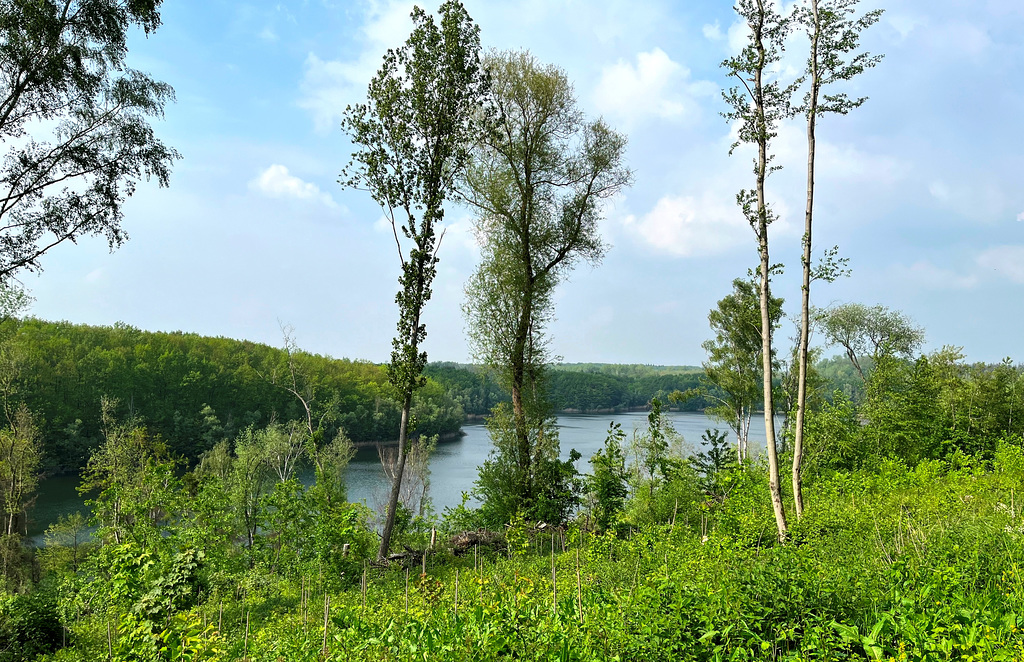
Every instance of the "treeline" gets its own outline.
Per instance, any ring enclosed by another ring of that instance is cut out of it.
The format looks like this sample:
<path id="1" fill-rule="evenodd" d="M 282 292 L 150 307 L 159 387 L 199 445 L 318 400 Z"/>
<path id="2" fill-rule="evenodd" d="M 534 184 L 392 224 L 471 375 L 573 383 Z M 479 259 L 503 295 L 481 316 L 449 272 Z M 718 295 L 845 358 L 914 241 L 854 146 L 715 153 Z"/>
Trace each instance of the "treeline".
<path id="1" fill-rule="evenodd" d="M 48 471 L 77 470 L 101 442 L 101 397 L 118 401 L 118 415 L 140 420 L 151 434 L 161 438 L 172 454 L 193 461 L 223 439 L 231 439 L 247 427 L 306 418 L 305 407 L 293 391 L 297 389 L 308 402 L 312 399 L 327 424 L 325 434 L 331 437 L 341 428 L 354 443 L 396 439 L 401 411 L 389 393 L 384 368 L 368 362 L 332 358 L 245 341 L 186 333 L 147 332 L 122 324 L 106 327 L 27 319 L 6 321 L 1 328 L 12 375 L 8 389 L 35 414 L 42 436 L 44 463 Z M 462 409 L 437 382 L 430 380 L 417 394 L 414 408 L 415 434 L 457 434 L 464 417 Z"/>
<path id="2" fill-rule="evenodd" d="M 911 466 L 927 460 L 962 461 L 967 457 L 990 461 L 1002 440 L 1020 444 L 1024 434 L 1024 369 L 1009 359 L 997 364 L 967 363 L 959 348 L 948 347 L 912 360 L 883 356 L 874 361 L 852 397 L 839 387 L 828 393 L 824 381 L 809 398 L 806 424 L 807 450 L 805 473 L 810 477 L 820 474 L 876 468 L 885 460 L 896 459 Z"/>
<path id="3" fill-rule="evenodd" d="M 543 384 L 549 401 L 554 409 L 561 412 L 583 412 L 616 411 L 647 407 L 655 397 L 665 403 L 672 392 L 694 390 L 702 385 L 703 372 L 700 368 L 683 367 L 606 364 L 561 364 L 550 366 L 546 372 Z M 510 401 L 510 394 L 501 387 L 492 371 L 480 366 L 446 362 L 428 364 L 425 374 L 442 384 L 450 397 L 461 405 L 466 414 L 476 416 L 488 416 L 497 403 Z M 683 411 L 701 411 L 710 403 L 705 396 L 699 395 L 684 402 L 671 404 L 672 409 Z"/>

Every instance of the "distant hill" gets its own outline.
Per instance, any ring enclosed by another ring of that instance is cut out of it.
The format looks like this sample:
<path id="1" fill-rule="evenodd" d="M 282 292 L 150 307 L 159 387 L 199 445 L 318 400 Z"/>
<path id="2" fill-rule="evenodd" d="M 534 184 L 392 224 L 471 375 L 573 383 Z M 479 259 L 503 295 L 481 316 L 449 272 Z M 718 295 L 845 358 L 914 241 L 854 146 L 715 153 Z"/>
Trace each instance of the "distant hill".
<path id="1" fill-rule="evenodd" d="M 608 374 L 621 377 L 641 377 L 653 375 L 683 374 L 690 373 L 703 373 L 703 368 L 699 366 L 680 366 L 641 364 L 580 363 L 559 363 L 551 365 L 551 369 L 569 371 Z"/>
<path id="2" fill-rule="evenodd" d="M 557 411 L 599 412 L 623 410 L 646 407 L 655 396 L 667 404 L 668 395 L 676 390 L 683 391 L 699 386 L 703 370 L 689 366 L 681 367 L 584 363 L 552 365 L 545 382 L 549 398 Z M 444 362 L 429 364 L 425 373 L 445 387 L 449 396 L 459 403 L 467 414 L 480 416 L 488 414 L 496 403 L 509 400 L 509 394 L 502 388 L 493 374 L 482 366 Z M 703 398 L 697 397 L 682 405 L 671 404 L 671 408 L 692 411 L 703 409 L 707 404 Z"/>
<path id="3" fill-rule="evenodd" d="M 123 324 L 95 326 L 27 319 L 0 323 L 0 337 L 15 360 L 15 399 L 21 399 L 41 418 L 46 464 L 50 470 L 70 470 L 81 467 L 100 439 L 100 400 L 104 395 L 119 400 L 119 417 L 137 416 L 152 434 L 160 435 L 172 452 L 192 461 L 222 438 L 232 438 L 243 427 L 302 418 L 304 413 L 296 397 L 280 386 L 288 374 L 286 353 L 281 349 L 257 343 L 178 332 L 147 332 Z M 401 411 L 391 397 L 383 367 L 368 362 L 297 353 L 296 364 L 320 403 L 334 414 L 329 435 L 341 426 L 355 442 L 397 439 Z M 413 411 L 419 434 L 456 434 L 465 418 L 462 409 L 438 382 L 431 380 L 418 392 Z"/>

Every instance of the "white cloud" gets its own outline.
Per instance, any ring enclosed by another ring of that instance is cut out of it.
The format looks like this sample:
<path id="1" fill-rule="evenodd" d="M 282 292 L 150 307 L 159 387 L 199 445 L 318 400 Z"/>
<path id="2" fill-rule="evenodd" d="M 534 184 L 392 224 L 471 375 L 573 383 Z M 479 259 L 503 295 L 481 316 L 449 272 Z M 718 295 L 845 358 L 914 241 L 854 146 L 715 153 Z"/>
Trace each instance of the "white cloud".
<path id="1" fill-rule="evenodd" d="M 833 142 L 825 135 L 819 135 L 816 144 L 816 170 L 825 181 L 845 180 L 851 181 L 892 184 L 905 178 L 912 172 L 911 164 L 898 157 L 876 151 L 866 151 L 852 142 Z M 806 126 L 802 118 L 784 122 L 778 128 L 777 136 L 772 140 L 772 150 L 776 155 L 777 165 L 786 165 L 784 172 L 803 172 L 806 166 L 807 152 Z M 730 140 L 738 139 L 738 123 L 730 126 Z M 942 182 L 936 182 L 935 186 L 942 187 Z"/>
<path id="2" fill-rule="evenodd" d="M 261 39 L 268 42 L 274 42 L 278 41 L 279 37 L 270 26 L 266 26 L 256 35 Z"/>
<path id="3" fill-rule="evenodd" d="M 957 18 L 950 20 L 943 20 L 937 16 L 898 14 L 891 15 L 887 12 L 883 17 L 883 23 L 895 31 L 899 36 L 899 41 L 918 41 L 917 48 L 924 48 L 937 54 L 959 58 L 964 56 L 975 58 L 983 55 L 991 49 L 993 42 L 986 27 Z"/>
<path id="4" fill-rule="evenodd" d="M 306 58 L 300 89 L 301 94 L 297 106 L 310 112 L 313 117 L 315 129 L 322 134 L 337 128 L 344 110 L 347 106 L 364 98 L 367 85 L 381 64 L 381 60 L 386 50 L 404 42 L 413 27 L 409 16 L 414 4 L 405 2 L 375 3 L 371 4 L 361 31 L 362 49 L 357 57 L 347 60 L 324 60 L 311 51 Z"/>
<path id="5" fill-rule="evenodd" d="M 894 29 L 900 35 L 901 39 L 905 39 L 914 29 L 926 22 L 924 18 L 905 14 L 893 14 L 887 11 L 884 17 L 884 22 Z"/>
<path id="6" fill-rule="evenodd" d="M 992 45 L 992 41 L 985 29 L 974 24 L 963 21 L 951 21 L 947 23 L 932 27 L 928 30 L 929 36 L 935 48 L 941 52 L 958 53 L 969 57 L 976 58 L 988 51 Z"/>
<path id="7" fill-rule="evenodd" d="M 332 208 L 338 208 L 337 204 L 330 195 L 321 191 L 317 185 L 307 182 L 289 173 L 286 166 L 278 164 L 273 164 L 260 173 L 257 177 L 249 182 L 249 188 L 269 197 L 278 198 L 289 198 L 301 200 L 316 200 Z"/>
<path id="8" fill-rule="evenodd" d="M 932 289 L 946 290 L 953 289 L 958 290 L 974 288 L 978 283 L 979 279 L 976 274 L 961 274 L 949 269 L 939 267 L 926 260 L 921 260 L 909 266 L 899 265 L 895 268 L 895 277 L 897 281 L 907 282 Z"/>
<path id="9" fill-rule="evenodd" d="M 723 36 L 719 22 L 716 21 L 712 24 L 705 24 L 702 28 L 702 32 L 705 37 L 706 38 L 712 41 L 717 41 L 722 40 Z"/>
<path id="10" fill-rule="evenodd" d="M 380 233 L 386 233 L 391 234 L 393 231 L 392 225 L 389 219 L 386 215 L 380 215 L 373 224 L 374 230 Z"/>
<path id="11" fill-rule="evenodd" d="M 996 223 L 1006 218 L 1008 213 L 1012 214 L 1010 196 L 1000 183 L 989 179 L 982 180 L 971 175 L 965 176 L 958 172 L 961 178 L 951 185 L 942 180 L 936 180 L 928 183 L 928 191 L 941 207 L 969 221 L 985 223 Z"/>
<path id="12" fill-rule="evenodd" d="M 651 116 L 667 119 L 692 115 L 697 109 L 696 97 L 714 95 L 718 90 L 717 86 L 707 81 L 690 82 L 690 70 L 674 61 L 660 47 L 648 52 L 641 52 L 636 57 L 636 64 L 620 60 L 616 63 L 604 68 L 594 93 L 595 104 L 600 112 L 613 116 L 627 123 Z"/>
<path id="13" fill-rule="evenodd" d="M 1024 222 L 1024 212 L 1022 212 L 1017 215 L 1017 221 L 1020 222 Z"/>
<path id="14" fill-rule="evenodd" d="M 729 28 L 727 32 L 727 42 L 730 53 L 739 53 L 747 44 L 750 34 L 750 30 L 746 22 L 741 20 L 736 20 Z"/>
<path id="15" fill-rule="evenodd" d="M 667 195 L 661 198 L 650 212 L 638 220 L 633 216 L 626 217 L 624 223 L 627 228 L 635 228 L 640 237 L 660 251 L 683 257 L 713 255 L 722 253 L 747 240 L 751 232 L 735 205 L 728 204 L 728 199 L 706 193 L 700 197 Z"/>
<path id="16" fill-rule="evenodd" d="M 85 277 L 86 282 L 93 284 L 102 282 L 106 280 L 106 271 L 102 266 L 89 272 Z"/>
<path id="17" fill-rule="evenodd" d="M 312 52 L 306 58 L 303 78 L 300 85 L 302 95 L 297 106 L 310 112 L 313 118 L 315 129 L 323 134 L 338 127 L 345 107 L 361 98 L 367 83 L 374 73 L 372 67 L 368 68 L 363 61 L 350 62 L 322 60 Z"/>
<path id="18" fill-rule="evenodd" d="M 1013 283 L 1024 284 L 1024 245 L 1006 245 L 992 248 L 985 251 L 978 256 L 977 263 L 980 267 L 993 270 Z"/>

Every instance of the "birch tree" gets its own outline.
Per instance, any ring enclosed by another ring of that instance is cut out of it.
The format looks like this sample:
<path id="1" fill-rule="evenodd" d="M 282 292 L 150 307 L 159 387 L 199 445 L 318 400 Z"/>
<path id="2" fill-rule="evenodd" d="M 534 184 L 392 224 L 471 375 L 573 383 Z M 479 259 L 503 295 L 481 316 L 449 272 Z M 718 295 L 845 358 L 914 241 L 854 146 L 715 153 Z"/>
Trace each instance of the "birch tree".
<path id="1" fill-rule="evenodd" d="M 103 235 L 112 249 L 128 238 L 121 225 L 123 204 L 143 179 L 155 179 L 160 186 L 168 186 L 171 166 L 180 154 L 157 139 L 148 118 L 159 118 L 174 95 L 172 87 L 126 65 L 128 31 L 138 26 L 148 35 L 160 25 L 160 0 L 8 0 L 0 4 L 0 137 L 7 151 L 0 161 L 0 283 L 8 281 L 20 270 L 39 271 L 41 257 L 54 246 L 86 236 Z"/>
<path id="2" fill-rule="evenodd" d="M 20 530 L 27 535 L 27 512 L 35 499 L 34 493 L 38 483 L 39 475 L 38 470 L 42 455 L 41 448 L 41 435 L 32 415 L 23 402 L 10 416 L 8 428 L 0 429 L 0 503 L 4 516 L 2 534 L 10 536 L 18 534 Z"/>
<path id="3" fill-rule="evenodd" d="M 762 354 L 762 335 L 758 284 L 748 279 L 734 279 L 732 292 L 717 303 L 716 307 L 709 312 L 708 321 L 716 336 L 702 344 L 709 356 L 703 365 L 706 381 L 715 386 L 722 395 L 717 395 L 712 389 L 704 388 L 689 395 L 701 395 L 714 401 L 714 405 L 706 409 L 707 415 L 727 423 L 736 435 L 737 463 L 742 466 L 749 457 L 748 437 L 752 415 L 762 396 L 760 383 L 763 369 Z M 777 328 L 781 319 L 783 300 L 773 296 L 770 301 L 770 318 L 773 328 Z"/>
<path id="4" fill-rule="evenodd" d="M 774 402 L 772 388 L 773 366 L 770 281 L 778 267 L 771 263 L 769 249 L 769 226 L 777 217 L 766 200 L 765 187 L 766 179 L 780 167 L 771 165 L 774 156 L 770 151 L 772 139 L 776 137 L 778 125 L 790 112 L 790 100 L 793 88 L 784 84 L 771 74 L 779 65 L 790 24 L 767 0 L 738 0 L 735 10 L 746 23 L 749 38 L 740 53 L 722 63 L 729 76 L 737 80 L 739 84 L 722 93 L 730 109 L 723 116 L 738 126 L 738 138 L 731 148 L 730 153 L 743 143 L 753 145 L 756 150 L 754 164 L 755 188 L 739 191 L 737 202 L 754 232 L 760 259 L 758 277 L 762 349 L 764 414 L 770 491 L 779 539 L 785 539 L 787 531 L 786 515 L 782 497 L 774 420 Z"/>
<path id="5" fill-rule="evenodd" d="M 830 282 L 843 272 L 846 263 L 835 260 L 836 248 L 826 252 L 824 259 L 812 270 L 812 227 L 814 204 L 816 132 L 817 119 L 827 114 L 846 114 L 864 103 L 867 97 L 851 98 L 845 93 L 821 93 L 837 83 L 848 81 L 868 68 L 874 67 L 882 58 L 865 52 L 850 56 L 859 46 L 861 32 L 878 21 L 882 11 L 877 9 L 855 18 L 859 0 L 808 0 L 807 4 L 797 9 L 794 14 L 796 21 L 806 31 L 809 42 L 809 53 L 805 73 L 808 86 L 802 105 L 796 110 L 805 116 L 807 135 L 807 185 L 803 242 L 800 334 L 799 339 L 797 397 L 792 468 L 793 493 L 797 518 L 803 517 L 803 504 L 801 470 L 807 390 L 807 368 L 810 327 L 810 288 L 812 280 L 825 280 Z"/>

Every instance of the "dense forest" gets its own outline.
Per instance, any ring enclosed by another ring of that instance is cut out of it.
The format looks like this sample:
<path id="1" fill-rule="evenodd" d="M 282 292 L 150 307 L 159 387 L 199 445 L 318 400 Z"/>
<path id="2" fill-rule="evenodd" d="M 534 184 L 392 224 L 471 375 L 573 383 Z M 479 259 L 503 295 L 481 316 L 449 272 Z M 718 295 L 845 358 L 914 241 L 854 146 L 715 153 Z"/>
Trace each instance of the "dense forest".
<path id="1" fill-rule="evenodd" d="M 293 393 L 293 368 L 301 390 L 329 412 L 328 437 L 342 429 L 353 442 L 389 441 L 397 438 L 399 413 L 382 368 L 369 362 L 325 357 L 243 341 L 181 333 L 146 332 L 124 325 L 102 327 L 28 320 L 8 320 L 0 330 L 5 338 L 5 351 L 13 371 L 10 389 L 38 416 L 46 467 L 51 471 L 78 470 L 101 441 L 100 401 L 104 397 L 115 399 L 119 415 L 140 419 L 151 433 L 163 439 L 171 453 L 193 462 L 222 439 L 231 439 L 247 427 L 304 418 L 303 402 Z M 418 434 L 457 434 L 464 418 L 462 409 L 436 381 L 430 381 L 417 394 L 415 405 Z"/>
<path id="2" fill-rule="evenodd" d="M 292 393 L 292 365 L 321 405 L 331 408 L 331 435 L 342 429 L 354 443 L 395 440 L 400 412 L 382 367 L 368 362 L 319 356 L 250 342 L 185 333 L 148 332 L 120 324 L 102 327 L 29 319 L 11 320 L 0 327 L 13 372 L 9 388 L 39 417 L 45 466 L 50 473 L 79 470 L 100 442 L 100 401 L 104 396 L 117 401 L 121 414 L 143 420 L 151 434 L 162 437 L 171 453 L 192 462 L 221 439 L 229 439 L 248 426 L 304 417 L 302 401 Z M 556 411 L 596 412 L 646 408 L 655 397 L 667 403 L 670 394 L 700 387 L 702 373 L 697 369 L 592 364 L 585 367 L 558 366 L 550 371 L 544 385 Z M 490 370 L 477 366 L 444 362 L 426 366 L 427 385 L 416 393 L 416 434 L 449 436 L 457 433 L 466 415 L 483 416 L 509 397 Z M 707 400 L 699 395 L 671 407 L 687 411 L 702 410 Z"/>
<path id="3" fill-rule="evenodd" d="M 560 412 L 607 412 L 647 408 L 655 397 L 667 404 L 670 395 L 677 391 L 683 392 L 706 385 L 701 368 L 606 364 L 555 364 L 545 375 L 543 386 L 553 409 Z M 468 416 L 484 416 L 489 414 L 495 405 L 510 400 L 509 392 L 501 386 L 493 372 L 485 367 L 447 362 L 435 362 L 426 367 L 425 374 L 444 386 L 450 396 L 460 404 Z M 698 395 L 681 403 L 668 405 L 672 409 L 684 411 L 700 411 L 708 404 L 704 396 Z M 713 384 L 708 386 L 712 391 L 716 390 Z"/>
<path id="4" fill-rule="evenodd" d="M 50 473 L 81 469 L 100 441 L 100 401 L 104 396 L 116 400 L 122 414 L 142 420 L 150 432 L 165 441 L 171 453 L 192 462 L 221 439 L 229 439 L 250 425 L 263 426 L 272 421 L 290 421 L 304 416 L 302 401 L 292 393 L 292 365 L 319 402 L 332 410 L 330 435 L 341 429 L 356 443 L 397 439 L 399 412 L 382 367 L 368 362 L 325 357 L 244 341 L 182 333 L 149 332 L 122 325 L 102 327 L 27 319 L 6 321 L 1 329 L 14 372 L 10 387 L 39 417 L 46 468 Z M 610 411 L 647 407 L 653 397 L 666 401 L 669 394 L 698 386 L 701 372 L 676 373 L 642 366 L 591 366 L 584 370 L 552 369 L 546 384 L 552 404 L 561 411 Z M 449 436 L 457 433 L 466 415 L 483 416 L 509 397 L 490 371 L 477 366 L 434 362 L 426 368 L 427 385 L 416 392 L 416 434 Z M 703 408 L 704 400 L 697 396 L 681 406 L 690 412 Z"/>

